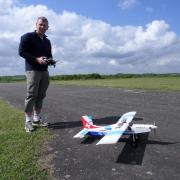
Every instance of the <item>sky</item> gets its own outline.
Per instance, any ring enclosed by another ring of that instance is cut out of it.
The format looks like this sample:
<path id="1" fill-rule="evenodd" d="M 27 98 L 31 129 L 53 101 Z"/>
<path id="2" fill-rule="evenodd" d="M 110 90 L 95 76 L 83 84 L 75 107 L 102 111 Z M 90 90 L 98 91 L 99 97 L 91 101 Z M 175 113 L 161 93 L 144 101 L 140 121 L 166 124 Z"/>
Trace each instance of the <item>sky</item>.
<path id="1" fill-rule="evenodd" d="M 34 31 L 37 17 L 42 16 L 46 16 L 49 21 L 49 29 L 46 34 L 51 41 L 52 47 L 53 58 L 58 61 L 56 68 L 49 67 L 50 75 L 65 74 L 77 74 L 94 73 L 105 74 L 128 73 L 180 73 L 180 27 L 178 23 L 180 2 L 179 0 L 100 0 L 0 0 L 0 57 L 0 76 L 9 75 L 20 75 L 25 74 L 24 61 L 18 54 L 18 48 L 21 36 L 26 33 Z"/>

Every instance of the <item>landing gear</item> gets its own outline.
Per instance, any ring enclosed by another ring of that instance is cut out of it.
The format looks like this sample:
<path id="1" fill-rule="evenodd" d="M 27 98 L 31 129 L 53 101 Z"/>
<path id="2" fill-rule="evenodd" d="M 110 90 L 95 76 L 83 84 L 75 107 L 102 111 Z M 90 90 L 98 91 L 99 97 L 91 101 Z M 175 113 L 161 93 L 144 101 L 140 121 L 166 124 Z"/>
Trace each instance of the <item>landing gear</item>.
<path id="1" fill-rule="evenodd" d="M 133 148 L 137 147 L 139 139 L 139 136 L 134 134 L 132 134 L 131 139 L 131 145 Z"/>

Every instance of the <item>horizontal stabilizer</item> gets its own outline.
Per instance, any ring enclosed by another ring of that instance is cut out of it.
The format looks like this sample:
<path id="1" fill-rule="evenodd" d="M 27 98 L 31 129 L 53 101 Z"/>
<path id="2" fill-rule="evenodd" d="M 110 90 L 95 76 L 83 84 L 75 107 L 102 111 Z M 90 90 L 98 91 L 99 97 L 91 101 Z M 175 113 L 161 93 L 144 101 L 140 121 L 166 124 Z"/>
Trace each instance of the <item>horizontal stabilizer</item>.
<path id="1" fill-rule="evenodd" d="M 83 138 L 89 131 L 86 129 L 81 130 L 80 132 L 73 136 L 75 138 Z"/>

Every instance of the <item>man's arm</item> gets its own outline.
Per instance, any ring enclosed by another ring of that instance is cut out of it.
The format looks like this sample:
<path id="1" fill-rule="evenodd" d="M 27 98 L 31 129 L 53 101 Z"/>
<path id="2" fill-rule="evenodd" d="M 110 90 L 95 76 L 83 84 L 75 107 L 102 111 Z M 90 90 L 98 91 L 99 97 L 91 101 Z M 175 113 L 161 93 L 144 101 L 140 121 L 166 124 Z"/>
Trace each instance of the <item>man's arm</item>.
<path id="1" fill-rule="evenodd" d="M 35 57 L 28 52 L 30 51 L 28 51 L 30 47 L 30 34 L 26 34 L 22 36 L 20 41 L 19 48 L 19 55 L 24 58 L 31 64 L 34 62 L 37 62 L 36 57 Z"/>
<path id="2" fill-rule="evenodd" d="M 49 41 L 48 39 L 49 43 L 50 50 L 48 54 L 47 59 L 53 59 L 52 52 L 52 48 L 50 40 Z"/>

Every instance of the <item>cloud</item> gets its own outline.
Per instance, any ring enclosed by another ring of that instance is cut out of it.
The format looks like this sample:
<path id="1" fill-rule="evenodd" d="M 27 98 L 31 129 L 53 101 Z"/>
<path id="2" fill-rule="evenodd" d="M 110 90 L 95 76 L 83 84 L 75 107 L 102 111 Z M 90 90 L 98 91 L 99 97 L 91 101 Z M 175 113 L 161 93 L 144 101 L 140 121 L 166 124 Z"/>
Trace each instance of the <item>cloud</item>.
<path id="1" fill-rule="evenodd" d="M 138 0 L 119 0 L 118 5 L 121 9 L 128 9 L 134 7 L 138 2 Z"/>
<path id="2" fill-rule="evenodd" d="M 13 5 L 13 1 L 12 0 L 8 0 L 4 1 L 6 0 L 1 0 L 0 3 L 0 15 L 3 15 L 8 14 L 10 10 Z"/>
<path id="3" fill-rule="evenodd" d="M 50 24 L 50 28 L 47 33 L 48 36 L 51 41 L 54 59 L 59 60 L 56 68 L 50 67 L 50 74 L 63 74 L 86 73 L 100 73 L 104 74 L 109 73 L 152 73 L 180 72 L 180 39 L 175 33 L 170 30 L 170 26 L 163 20 L 155 20 L 143 26 L 113 26 L 103 21 L 91 19 L 77 14 L 78 13 L 65 11 L 57 13 L 43 5 L 34 5 L 26 6 L 12 0 L 0 0 L 0 11 L 0 22 L 1 26 L 0 31 L 0 75 L 7 75 L 24 74 L 24 59 L 18 56 L 18 48 L 20 37 L 24 33 L 32 31 L 35 29 L 35 23 L 38 16 L 46 16 L 49 20 Z M 7 12 L 2 11 L 6 7 Z M 5 4 L 2 2 L 8 2 Z"/>

